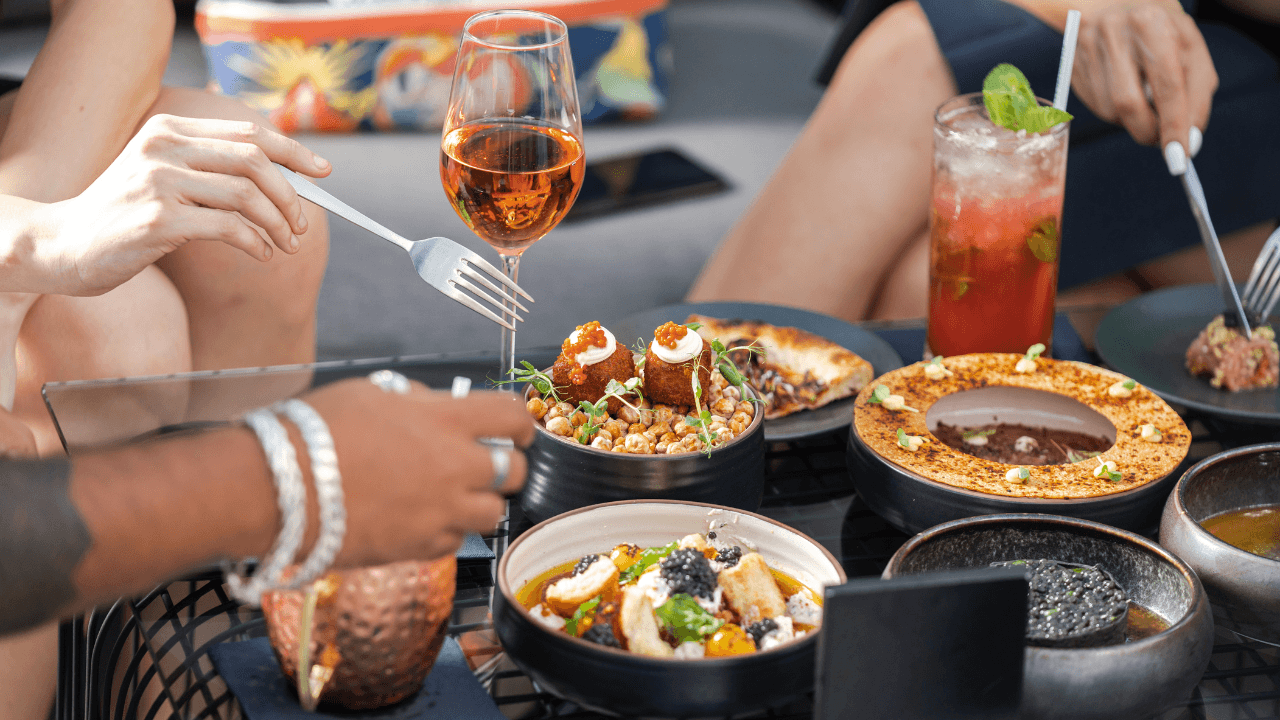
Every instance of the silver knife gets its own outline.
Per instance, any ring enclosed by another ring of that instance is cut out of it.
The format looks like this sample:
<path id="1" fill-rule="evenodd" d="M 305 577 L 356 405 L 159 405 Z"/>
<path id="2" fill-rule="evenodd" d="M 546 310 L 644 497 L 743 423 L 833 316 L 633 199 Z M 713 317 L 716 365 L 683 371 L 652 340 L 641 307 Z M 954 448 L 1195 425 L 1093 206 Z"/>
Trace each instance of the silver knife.
<path id="1" fill-rule="evenodd" d="M 1205 195 L 1194 166 L 1180 144 L 1174 141 L 1166 149 L 1166 159 L 1175 175 L 1177 163 L 1170 158 L 1169 154 L 1180 154 L 1186 170 L 1181 173 L 1182 184 L 1189 200 L 1192 213 L 1196 221 L 1218 286 L 1222 294 L 1226 311 L 1224 317 L 1227 326 L 1241 327 L 1246 337 L 1251 339 L 1252 333 L 1238 293 L 1229 271 L 1219 240 L 1211 221 Z"/>

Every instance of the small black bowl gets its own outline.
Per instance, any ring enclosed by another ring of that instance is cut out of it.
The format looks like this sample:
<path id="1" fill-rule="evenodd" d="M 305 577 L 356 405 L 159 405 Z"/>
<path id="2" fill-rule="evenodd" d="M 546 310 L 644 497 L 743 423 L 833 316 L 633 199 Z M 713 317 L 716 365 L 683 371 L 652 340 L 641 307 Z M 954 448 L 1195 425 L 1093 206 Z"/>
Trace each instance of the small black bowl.
<path id="1" fill-rule="evenodd" d="M 1240 448 L 1211 456 L 1190 469 L 1179 482 L 1167 502 L 1160 528 L 1160 543 L 1189 564 L 1196 572 L 1218 611 L 1214 616 L 1220 625 L 1251 638 L 1275 644 L 1280 642 L 1280 562 L 1253 554 L 1218 539 L 1199 524 L 1210 516 L 1254 506 L 1280 504 L 1280 442 Z"/>
<path id="2" fill-rule="evenodd" d="M 601 503 L 637 499 L 667 499 L 709 503 L 750 511 L 758 509 L 761 503 L 764 481 L 765 442 L 761 408 L 757 409 L 746 431 L 709 453 L 694 452 L 669 455 L 643 455 L 603 451 L 556 436 L 535 421 L 535 439 L 527 451 L 528 470 L 520 501 L 524 513 L 535 523 L 574 509 Z"/>
<path id="3" fill-rule="evenodd" d="M 700 503 L 642 500 L 602 504 L 569 512 L 534 526 L 511 544 L 499 563 L 493 602 L 494 628 L 507 655 L 542 687 L 583 706 L 606 713 L 640 717 L 725 717 L 779 706 L 813 689 L 817 632 L 764 652 L 736 656 L 695 659 L 653 658 L 595 644 L 550 629 L 534 621 L 516 599 L 519 588 L 548 569 L 590 553 L 602 553 L 623 542 L 646 546 L 663 545 L 690 533 L 707 531 L 714 520 L 719 532 L 727 532 L 756 548 L 770 565 L 790 575 L 821 596 L 825 586 L 844 583 L 847 577 L 836 559 L 813 539 L 764 516 Z"/>
<path id="4" fill-rule="evenodd" d="M 882 576 L 888 578 L 918 573 L 984 567 L 995 561 L 1042 558 L 1096 566 L 1110 573 L 1131 600 L 1160 616 L 1170 627 L 1149 637 L 1121 644 L 1084 648 L 1026 647 L 1020 718 L 1043 720 L 1136 720 L 1151 717 L 1187 698 L 1201 679 L 1213 650 L 1213 619 L 1207 596 L 1193 570 L 1173 554 L 1141 536 L 1101 524 L 1073 518 L 1029 513 L 973 517 L 944 524 L 912 537 L 890 560 Z"/>

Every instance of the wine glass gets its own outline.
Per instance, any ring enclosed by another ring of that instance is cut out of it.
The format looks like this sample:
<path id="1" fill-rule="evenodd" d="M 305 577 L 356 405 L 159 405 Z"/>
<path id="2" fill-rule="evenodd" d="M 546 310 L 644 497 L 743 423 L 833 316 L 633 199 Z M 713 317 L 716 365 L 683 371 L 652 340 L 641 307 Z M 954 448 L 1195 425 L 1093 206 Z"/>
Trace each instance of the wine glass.
<path id="1" fill-rule="evenodd" d="M 499 253 L 504 273 L 516 283 L 521 254 L 560 222 L 572 205 L 583 182 L 584 158 L 580 112 L 565 23 L 550 15 L 524 10 L 499 10 L 476 14 L 466 21 L 459 48 L 441 147 L 441 179 L 448 200 L 464 222 Z M 514 362 L 515 332 L 502 328 L 500 360 L 501 379 L 511 379 Z"/>

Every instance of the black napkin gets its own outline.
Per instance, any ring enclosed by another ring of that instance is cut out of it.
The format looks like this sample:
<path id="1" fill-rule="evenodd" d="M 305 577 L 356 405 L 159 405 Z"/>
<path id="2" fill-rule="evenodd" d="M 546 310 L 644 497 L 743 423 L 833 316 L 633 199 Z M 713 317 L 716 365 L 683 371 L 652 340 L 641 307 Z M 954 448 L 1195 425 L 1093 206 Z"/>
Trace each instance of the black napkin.
<path id="1" fill-rule="evenodd" d="M 471 671 L 457 642 L 452 638 L 446 638 L 439 655 L 421 690 L 415 695 L 390 707 L 369 711 L 321 710 L 315 713 L 304 711 L 299 704 L 295 689 L 282 673 L 266 637 L 246 641 L 216 644 L 209 649 L 213 663 L 250 720 L 298 720 L 372 718 L 383 720 L 452 720 L 464 718 L 468 720 L 505 720 L 493 701 Z"/>
<path id="2" fill-rule="evenodd" d="M 1074 329 L 1066 315 L 1058 314 L 1055 318 L 1052 343 L 1052 358 L 1091 363 L 1096 362 Z M 919 361 L 922 357 L 926 334 L 925 328 L 909 328 L 907 329 L 888 329 L 878 330 L 875 334 L 887 341 L 907 364 Z"/>

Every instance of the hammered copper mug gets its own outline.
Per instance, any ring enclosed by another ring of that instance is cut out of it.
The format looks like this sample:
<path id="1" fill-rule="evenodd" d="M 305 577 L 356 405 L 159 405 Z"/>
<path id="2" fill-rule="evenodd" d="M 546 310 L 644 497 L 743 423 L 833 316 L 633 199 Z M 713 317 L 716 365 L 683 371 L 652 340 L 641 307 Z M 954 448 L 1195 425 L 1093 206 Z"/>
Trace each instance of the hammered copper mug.
<path id="1" fill-rule="evenodd" d="M 446 634 L 455 590 L 456 560 L 452 555 L 429 562 L 404 562 L 329 574 L 300 590 L 264 592 L 262 604 L 270 641 L 284 674 L 299 688 L 299 699 L 304 708 L 312 711 L 321 702 L 358 710 L 379 708 L 403 700 L 419 690 L 438 654 Z M 303 648 L 300 638 L 309 640 Z"/>

